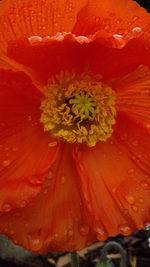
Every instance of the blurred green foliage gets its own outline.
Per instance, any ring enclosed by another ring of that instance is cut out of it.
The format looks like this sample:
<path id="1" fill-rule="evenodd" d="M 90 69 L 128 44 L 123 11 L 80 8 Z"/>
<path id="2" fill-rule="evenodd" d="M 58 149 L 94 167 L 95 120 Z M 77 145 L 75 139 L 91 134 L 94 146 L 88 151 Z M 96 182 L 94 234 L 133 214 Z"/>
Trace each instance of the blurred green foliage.
<path id="1" fill-rule="evenodd" d="M 150 0 L 136 0 L 136 2 L 137 2 L 143 7 L 147 9 L 147 11 L 149 11 L 150 13 Z"/>

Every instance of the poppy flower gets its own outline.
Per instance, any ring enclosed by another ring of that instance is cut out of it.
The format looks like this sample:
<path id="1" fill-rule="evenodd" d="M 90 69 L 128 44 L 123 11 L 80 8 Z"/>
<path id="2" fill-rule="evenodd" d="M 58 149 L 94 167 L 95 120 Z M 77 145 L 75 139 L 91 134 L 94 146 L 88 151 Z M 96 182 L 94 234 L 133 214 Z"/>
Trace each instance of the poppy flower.
<path id="1" fill-rule="evenodd" d="M 97 239 L 104 240 L 119 233 L 127 235 L 137 229 L 142 229 L 150 219 L 150 61 L 150 15 L 133 0 L 56 0 L 3 0 L 0 5 L 0 233 L 6 234 L 17 244 L 22 245 L 31 251 L 43 253 L 49 251 L 69 251 L 78 250 L 88 245 Z"/>

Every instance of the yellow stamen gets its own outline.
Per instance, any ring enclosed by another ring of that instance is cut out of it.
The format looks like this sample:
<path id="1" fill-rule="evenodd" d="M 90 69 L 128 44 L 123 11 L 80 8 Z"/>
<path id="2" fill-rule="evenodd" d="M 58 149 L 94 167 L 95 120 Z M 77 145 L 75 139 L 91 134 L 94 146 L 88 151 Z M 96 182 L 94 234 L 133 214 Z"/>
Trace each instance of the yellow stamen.
<path id="1" fill-rule="evenodd" d="M 84 73 L 80 75 L 76 75 L 75 73 L 68 73 L 66 72 L 61 74 L 50 80 L 45 88 L 45 98 L 42 100 L 41 107 L 42 112 L 40 121 L 44 124 L 44 130 L 50 132 L 51 135 L 56 138 L 62 138 L 70 143 L 82 143 L 84 142 L 88 144 L 88 146 L 93 146 L 99 141 L 105 141 L 111 136 L 113 131 L 112 127 L 115 122 L 116 111 L 114 106 L 115 102 L 114 94 L 111 88 L 107 85 L 102 83 L 100 77 L 88 73 Z"/>

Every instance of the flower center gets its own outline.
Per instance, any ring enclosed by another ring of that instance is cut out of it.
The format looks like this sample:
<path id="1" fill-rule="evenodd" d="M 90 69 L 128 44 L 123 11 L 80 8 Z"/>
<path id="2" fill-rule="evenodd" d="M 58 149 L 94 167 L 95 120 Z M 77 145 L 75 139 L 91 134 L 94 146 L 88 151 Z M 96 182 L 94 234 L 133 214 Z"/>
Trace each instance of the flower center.
<path id="1" fill-rule="evenodd" d="M 111 136 L 113 131 L 112 127 L 115 122 L 115 117 L 116 113 L 115 106 L 115 99 L 113 90 L 107 85 L 102 83 L 99 75 L 95 76 L 90 73 L 84 73 L 80 75 L 74 73 L 69 73 L 65 72 L 51 79 L 45 87 L 45 97 L 41 103 L 41 110 L 42 112 L 40 121 L 44 124 L 44 130 L 50 132 L 51 135 L 56 138 L 61 138 L 70 143 L 86 143 L 90 146 L 94 146 L 99 141 L 106 141 Z"/>

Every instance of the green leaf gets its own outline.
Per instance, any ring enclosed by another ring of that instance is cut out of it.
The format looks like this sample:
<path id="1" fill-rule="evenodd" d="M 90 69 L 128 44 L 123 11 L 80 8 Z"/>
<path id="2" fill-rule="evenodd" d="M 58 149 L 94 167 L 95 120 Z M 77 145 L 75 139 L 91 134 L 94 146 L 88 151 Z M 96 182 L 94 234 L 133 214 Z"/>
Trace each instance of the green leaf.
<path id="1" fill-rule="evenodd" d="M 96 265 L 96 267 L 115 267 L 113 263 L 109 260 L 105 260 L 107 261 L 99 261 Z"/>

